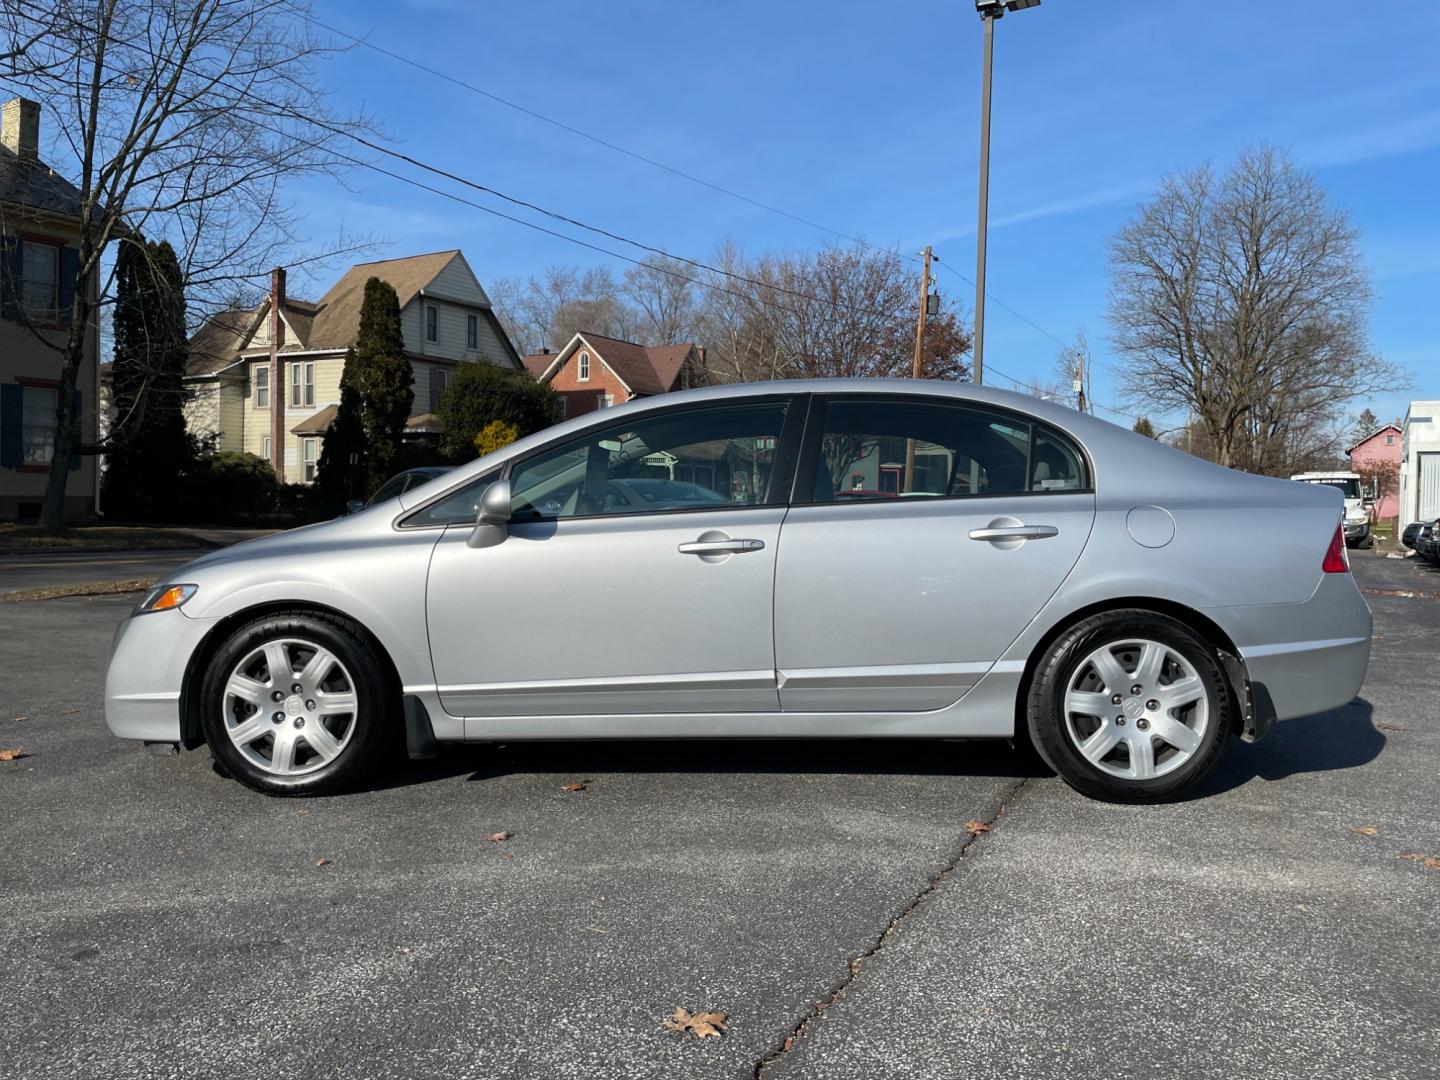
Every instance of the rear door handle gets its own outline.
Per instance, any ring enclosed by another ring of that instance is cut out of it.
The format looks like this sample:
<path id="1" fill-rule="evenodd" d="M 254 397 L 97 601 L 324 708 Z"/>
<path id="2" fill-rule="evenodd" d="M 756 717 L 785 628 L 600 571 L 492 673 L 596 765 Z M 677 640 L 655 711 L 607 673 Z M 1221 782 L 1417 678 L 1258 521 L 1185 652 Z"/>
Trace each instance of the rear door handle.
<path id="1" fill-rule="evenodd" d="M 765 546 L 764 540 L 755 539 L 729 539 L 727 540 L 701 541 L 682 543 L 677 548 L 679 553 L 694 555 L 731 554 L 762 550 Z"/>
<path id="2" fill-rule="evenodd" d="M 1047 525 L 989 527 L 970 530 L 968 534 L 971 540 L 981 541 L 1026 540 L 1051 538 L 1057 536 L 1059 532 L 1058 527 Z"/>

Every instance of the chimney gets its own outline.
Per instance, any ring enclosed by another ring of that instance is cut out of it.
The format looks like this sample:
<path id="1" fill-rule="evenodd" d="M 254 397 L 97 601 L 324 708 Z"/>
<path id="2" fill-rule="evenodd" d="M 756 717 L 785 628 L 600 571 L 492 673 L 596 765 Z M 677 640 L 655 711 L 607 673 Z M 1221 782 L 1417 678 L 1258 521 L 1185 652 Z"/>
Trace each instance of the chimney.
<path id="1" fill-rule="evenodd" d="M 285 394 L 289 391 L 284 379 L 284 368 L 279 356 L 284 328 L 281 311 L 285 304 L 286 271 L 277 265 L 271 273 L 269 324 L 269 365 L 271 420 L 271 461 L 277 481 L 283 484 L 285 480 L 285 453 L 286 443 L 285 420 Z"/>
<path id="2" fill-rule="evenodd" d="M 0 109 L 0 144 L 22 159 L 33 161 L 38 159 L 40 108 L 38 103 L 22 98 L 14 98 L 5 102 Z"/>

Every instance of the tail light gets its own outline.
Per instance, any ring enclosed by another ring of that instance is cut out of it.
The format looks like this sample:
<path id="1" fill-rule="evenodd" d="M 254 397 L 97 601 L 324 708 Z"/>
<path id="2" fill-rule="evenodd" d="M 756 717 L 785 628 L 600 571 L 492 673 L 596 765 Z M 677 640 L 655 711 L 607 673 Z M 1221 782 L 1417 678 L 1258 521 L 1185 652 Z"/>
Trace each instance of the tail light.
<path id="1" fill-rule="evenodd" d="M 1342 525 L 1338 525 L 1322 562 L 1322 572 L 1327 573 L 1347 573 L 1350 569 Z"/>

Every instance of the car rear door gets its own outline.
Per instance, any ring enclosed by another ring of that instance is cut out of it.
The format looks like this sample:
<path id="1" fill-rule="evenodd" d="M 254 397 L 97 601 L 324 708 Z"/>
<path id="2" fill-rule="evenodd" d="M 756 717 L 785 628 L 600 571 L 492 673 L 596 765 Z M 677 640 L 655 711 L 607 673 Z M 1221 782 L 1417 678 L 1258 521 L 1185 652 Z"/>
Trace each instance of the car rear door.
<path id="1" fill-rule="evenodd" d="M 945 398 L 903 395 L 836 395 L 814 400 L 796 483 L 796 499 L 785 522 L 776 574 L 776 664 L 782 708 L 794 712 L 933 710 L 953 704 L 990 669 L 1061 584 L 1078 559 L 1093 526 L 1095 503 L 1089 468 L 1079 447 L 1064 434 L 1020 414 Z"/>

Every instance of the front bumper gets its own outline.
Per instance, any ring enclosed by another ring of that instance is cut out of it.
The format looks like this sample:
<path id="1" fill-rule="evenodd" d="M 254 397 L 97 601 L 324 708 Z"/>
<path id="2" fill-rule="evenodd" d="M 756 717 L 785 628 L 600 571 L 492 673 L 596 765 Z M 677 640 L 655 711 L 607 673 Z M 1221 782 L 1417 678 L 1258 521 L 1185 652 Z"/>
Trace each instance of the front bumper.
<path id="1" fill-rule="evenodd" d="M 1326 574 L 1310 599 L 1302 603 L 1219 608 L 1206 611 L 1234 640 L 1246 670 L 1256 711 L 1283 720 L 1318 714 L 1352 702 L 1364 683 L 1370 653 L 1372 624 L 1370 611 L 1351 574 Z"/>
<path id="2" fill-rule="evenodd" d="M 1357 542 L 1366 538 L 1369 533 L 1369 521 L 1361 521 L 1357 522 L 1344 524 L 1344 537 L 1347 542 Z"/>
<path id="3" fill-rule="evenodd" d="M 196 619 L 186 616 L 181 609 L 128 617 L 118 625 L 112 643 L 105 688 L 105 717 L 108 728 L 118 737 L 137 740 L 178 742 L 182 741 L 181 693 L 189 660 L 216 620 Z"/>

